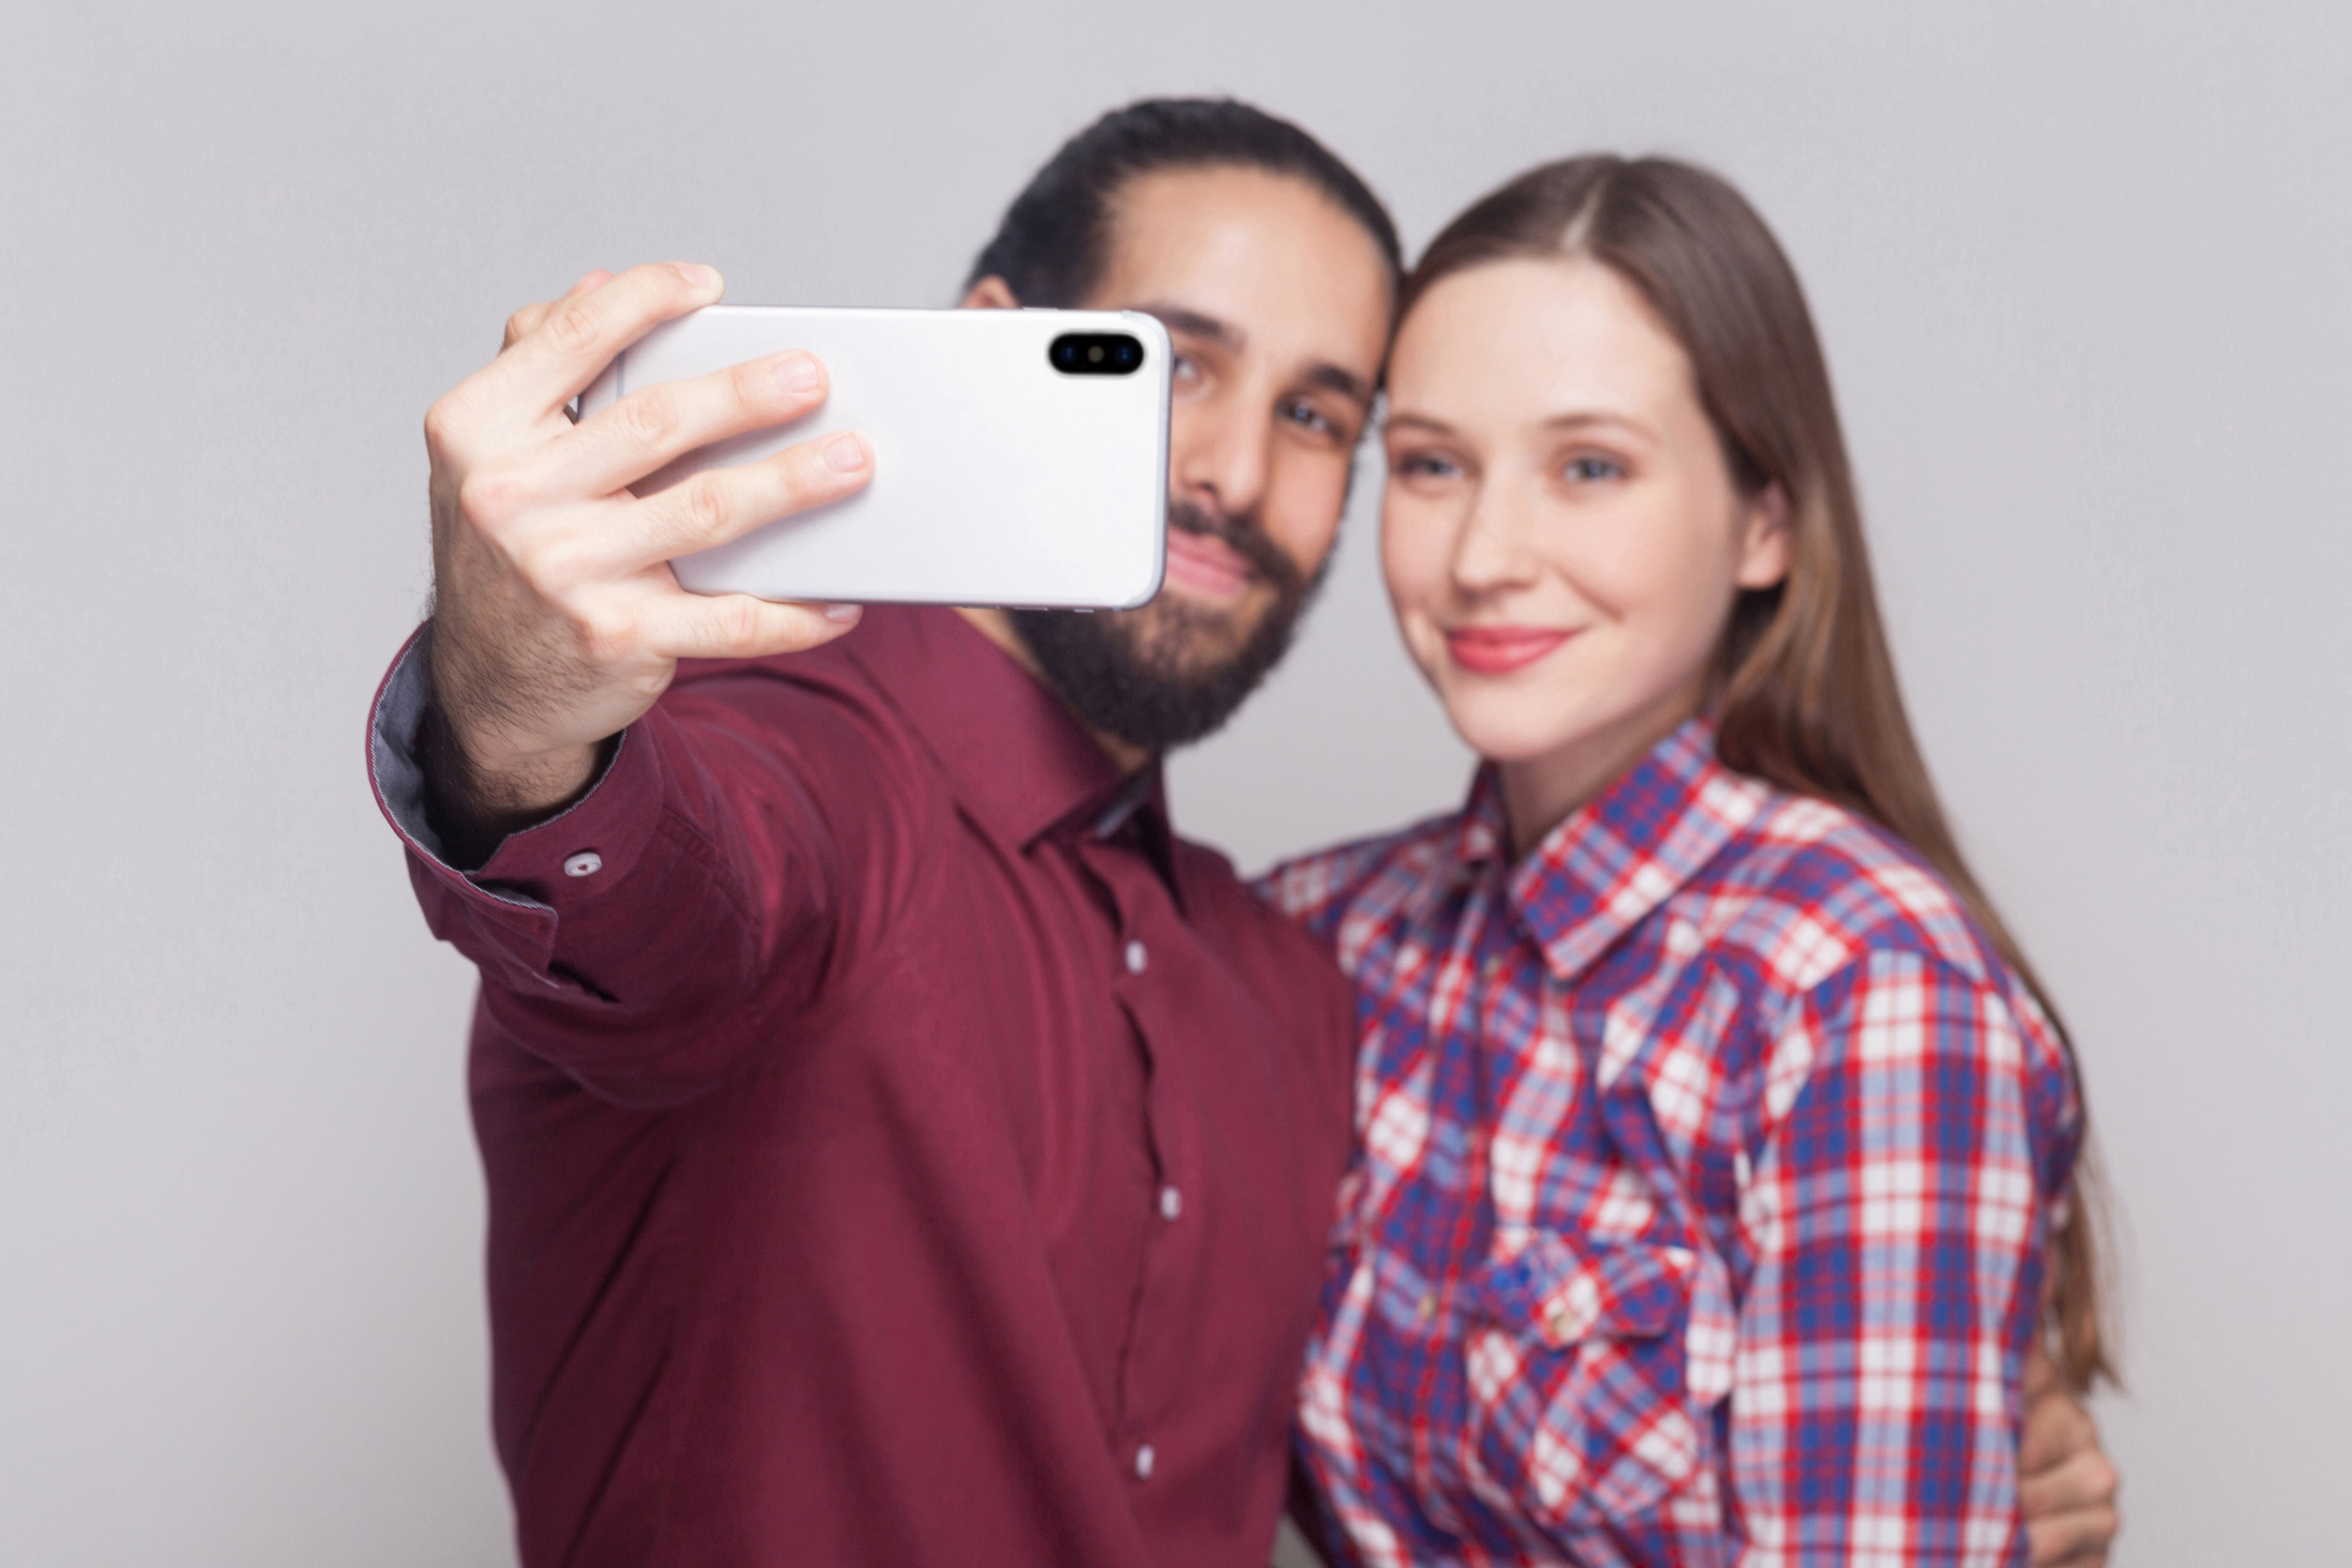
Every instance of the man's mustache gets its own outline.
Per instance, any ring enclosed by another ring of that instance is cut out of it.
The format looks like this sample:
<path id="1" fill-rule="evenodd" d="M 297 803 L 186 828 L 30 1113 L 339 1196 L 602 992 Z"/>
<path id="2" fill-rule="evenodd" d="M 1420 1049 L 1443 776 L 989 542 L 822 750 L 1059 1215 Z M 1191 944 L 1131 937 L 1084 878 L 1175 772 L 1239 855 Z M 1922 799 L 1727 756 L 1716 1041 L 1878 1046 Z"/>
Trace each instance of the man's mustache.
<path id="1" fill-rule="evenodd" d="M 1168 507 L 1168 526 L 1198 535 L 1215 538 L 1231 548 L 1285 600 L 1302 594 L 1305 586 L 1301 571 L 1262 529 L 1255 509 L 1238 514 L 1214 511 L 1192 500 L 1170 498 Z"/>

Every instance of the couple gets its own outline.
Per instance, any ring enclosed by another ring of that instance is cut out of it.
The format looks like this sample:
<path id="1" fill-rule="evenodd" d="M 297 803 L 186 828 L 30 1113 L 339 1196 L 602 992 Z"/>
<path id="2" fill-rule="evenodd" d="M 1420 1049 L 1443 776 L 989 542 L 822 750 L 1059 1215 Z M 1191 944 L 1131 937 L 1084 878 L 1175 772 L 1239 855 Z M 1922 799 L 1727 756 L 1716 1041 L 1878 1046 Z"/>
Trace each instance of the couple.
<path id="1" fill-rule="evenodd" d="M 1463 213 L 1407 274 L 1388 216 L 1361 180 L 1302 130 L 1234 102 L 1153 101 L 1107 115 L 1039 172 L 978 259 L 965 304 L 1149 309 L 1175 343 L 1168 587 L 1120 614 L 796 606 L 682 594 L 664 562 L 856 489 L 875 456 L 845 433 L 638 501 L 625 487 L 694 446 L 806 414 L 824 397 L 824 368 L 792 354 L 632 396 L 575 427 L 565 406 L 622 346 L 721 291 L 699 265 L 600 273 L 508 323 L 506 348 L 429 414 L 437 602 L 376 698 L 369 765 L 430 926 L 481 969 L 469 1084 L 490 1185 L 494 1425 L 527 1564 L 855 1562 L 1264 1564 L 1285 1507 L 1336 1561 L 1988 1562 L 2103 1560 L 2112 1474 L 2070 1395 L 2103 1369 L 2079 1223 L 2066 1218 L 2083 1114 L 2065 1039 L 1946 831 L 1895 693 L 1828 380 L 1797 282 L 1761 220 L 1719 179 L 1675 162 L 1582 158 L 1533 170 Z M 1485 764 L 1455 815 L 1280 867 L 1255 892 L 1169 825 L 1157 759 L 1216 728 L 1277 660 L 1332 552 L 1355 448 L 1386 388 L 1383 568 L 1407 645 Z"/>

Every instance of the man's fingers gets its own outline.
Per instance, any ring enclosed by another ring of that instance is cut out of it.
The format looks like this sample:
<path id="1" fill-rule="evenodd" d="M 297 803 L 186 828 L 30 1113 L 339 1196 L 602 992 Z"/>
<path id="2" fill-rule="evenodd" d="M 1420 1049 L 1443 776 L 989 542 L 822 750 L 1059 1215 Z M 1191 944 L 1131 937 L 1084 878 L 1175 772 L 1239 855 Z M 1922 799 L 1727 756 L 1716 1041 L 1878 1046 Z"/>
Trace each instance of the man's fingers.
<path id="1" fill-rule="evenodd" d="M 716 270 L 694 264 L 656 264 L 630 268 L 597 286 L 575 293 L 557 302 L 483 374 L 496 381 L 495 402 L 514 405 L 524 418 L 541 418 L 582 391 L 617 354 L 659 324 L 717 301 L 724 286 Z"/>
<path id="2" fill-rule="evenodd" d="M 2094 1509 L 2030 1521 L 2027 1526 L 2031 1568 L 2095 1568 L 2107 1562 L 2110 1547 L 2119 1529 L 2119 1519 L 2113 1509 Z"/>
<path id="3" fill-rule="evenodd" d="M 686 452 L 728 437 L 805 417 L 822 403 L 829 384 L 823 366 L 811 354 L 792 351 L 699 377 L 641 388 L 585 420 L 539 461 L 534 479 L 556 496 L 607 495 L 642 477 Z"/>
<path id="4" fill-rule="evenodd" d="M 598 544 L 611 552 L 602 564 L 617 573 L 640 569 L 725 543 L 764 524 L 852 494 L 867 482 L 873 463 L 864 438 L 847 431 L 814 441 L 802 443 L 755 463 L 707 469 L 635 504 L 629 510 L 630 525 L 611 530 Z"/>
<path id="5" fill-rule="evenodd" d="M 2059 1466 L 2086 1454 L 2097 1454 L 2097 1428 L 2088 1412 L 2060 1387 L 2044 1394 L 2028 1404 L 2020 1444 L 2020 1470 L 2028 1477 Z"/>
<path id="6" fill-rule="evenodd" d="M 2084 1511 L 2113 1510 L 2118 1487 L 2118 1474 L 2101 1450 L 2087 1447 L 2058 1465 L 2038 1471 L 2027 1470 L 2020 1484 L 2020 1506 L 2028 1519 L 2063 1516 Z"/>
<path id="7" fill-rule="evenodd" d="M 515 312 L 506 322 L 501 352 L 505 353 L 539 325 L 552 309 L 610 281 L 613 275 L 600 267 L 588 272 L 557 300 L 533 303 Z"/>
<path id="8" fill-rule="evenodd" d="M 2028 1367 L 2028 1386 L 2036 1391 L 2029 1399 L 2019 1454 L 2021 1508 L 2027 1522 L 2032 1562 L 2038 1568 L 2103 1564 L 2120 1521 L 2115 1505 L 2120 1476 L 2098 1444 L 2096 1425 L 2087 1410 L 2073 1397 L 2038 1351 Z M 2049 1374 L 2036 1379 L 2035 1361 Z"/>
<path id="9" fill-rule="evenodd" d="M 2025 1371 L 2024 1391 L 2027 1401 L 2031 1404 L 2058 1388 L 2060 1380 L 2057 1368 L 2041 1335 L 2037 1334 L 2029 1350 Z"/>
<path id="10" fill-rule="evenodd" d="M 752 658 L 805 651 L 839 637 L 858 624 L 859 606 L 779 603 L 736 594 L 705 596 L 684 593 L 663 596 L 644 622 L 649 650 L 668 658 Z"/>
<path id="11" fill-rule="evenodd" d="M 556 302 L 535 302 L 519 309 L 508 318 L 505 327 L 500 353 L 505 354 L 537 326 Z"/>

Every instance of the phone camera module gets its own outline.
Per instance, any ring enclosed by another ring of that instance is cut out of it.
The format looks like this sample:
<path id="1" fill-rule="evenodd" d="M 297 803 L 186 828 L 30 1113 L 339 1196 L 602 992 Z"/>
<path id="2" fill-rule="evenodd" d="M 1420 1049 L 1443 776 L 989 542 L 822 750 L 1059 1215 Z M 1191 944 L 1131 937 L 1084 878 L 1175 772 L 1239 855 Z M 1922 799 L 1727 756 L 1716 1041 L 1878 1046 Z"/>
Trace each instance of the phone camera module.
<path id="1" fill-rule="evenodd" d="M 1049 360 L 1056 369 L 1068 374 L 1093 375 L 1126 375 L 1139 368 L 1143 358 L 1140 341 L 1127 334 L 1071 334 L 1057 337 L 1049 347 Z"/>

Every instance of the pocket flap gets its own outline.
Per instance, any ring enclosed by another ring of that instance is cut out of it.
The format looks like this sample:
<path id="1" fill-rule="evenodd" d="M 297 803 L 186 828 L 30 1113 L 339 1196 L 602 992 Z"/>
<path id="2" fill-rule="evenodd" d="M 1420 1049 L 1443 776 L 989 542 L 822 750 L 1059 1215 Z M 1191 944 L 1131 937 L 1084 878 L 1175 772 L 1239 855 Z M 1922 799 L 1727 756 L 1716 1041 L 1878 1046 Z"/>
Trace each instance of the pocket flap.
<path id="1" fill-rule="evenodd" d="M 1630 1242 L 1579 1244 L 1554 1231 L 1540 1231 L 1515 1255 L 1485 1264 L 1475 1283 L 1476 1308 L 1504 1331 L 1557 1349 L 1596 1335 L 1639 1339 L 1667 1333 L 1684 1317 L 1696 1257 L 1687 1248 Z"/>

